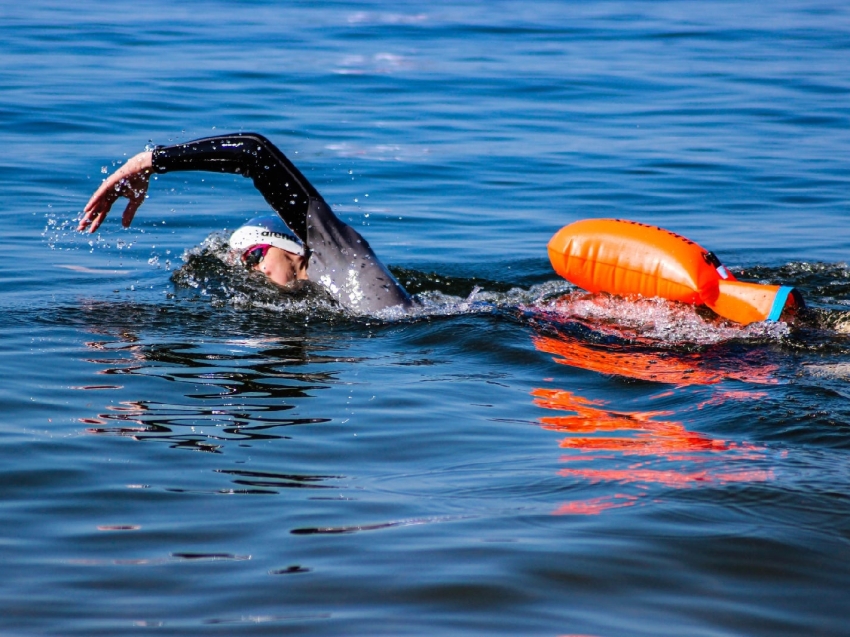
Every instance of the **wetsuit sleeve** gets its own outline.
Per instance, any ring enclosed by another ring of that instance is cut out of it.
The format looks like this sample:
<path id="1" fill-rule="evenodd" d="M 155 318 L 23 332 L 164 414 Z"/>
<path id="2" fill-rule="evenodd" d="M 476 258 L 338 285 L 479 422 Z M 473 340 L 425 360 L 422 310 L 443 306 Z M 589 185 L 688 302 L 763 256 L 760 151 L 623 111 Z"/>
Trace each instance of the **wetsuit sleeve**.
<path id="1" fill-rule="evenodd" d="M 252 179 L 255 186 L 269 204 L 300 239 L 307 243 L 307 218 L 311 199 L 322 200 L 321 196 L 315 188 L 281 151 L 264 136 L 254 133 L 238 133 L 229 135 L 205 138 L 171 146 L 157 146 L 153 152 L 153 167 L 155 172 L 162 173 L 177 171 L 203 171 L 239 174 Z"/>

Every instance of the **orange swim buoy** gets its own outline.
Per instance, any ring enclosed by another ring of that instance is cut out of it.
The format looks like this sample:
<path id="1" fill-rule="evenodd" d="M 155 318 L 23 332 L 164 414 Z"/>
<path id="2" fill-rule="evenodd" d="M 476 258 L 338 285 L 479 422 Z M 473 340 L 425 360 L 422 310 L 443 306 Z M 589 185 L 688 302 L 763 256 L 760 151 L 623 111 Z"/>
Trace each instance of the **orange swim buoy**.
<path id="1" fill-rule="evenodd" d="M 553 236 L 548 245 L 550 261 L 558 274 L 575 285 L 590 292 L 603 292 L 625 296 L 657 297 L 695 305 L 706 305 L 722 317 L 744 324 L 768 320 L 777 322 L 785 311 L 804 306 L 802 296 L 793 287 L 768 285 L 738 281 L 720 262 L 714 254 L 688 239 L 667 230 L 638 222 L 615 219 L 590 219 L 575 222 L 563 228 Z"/>

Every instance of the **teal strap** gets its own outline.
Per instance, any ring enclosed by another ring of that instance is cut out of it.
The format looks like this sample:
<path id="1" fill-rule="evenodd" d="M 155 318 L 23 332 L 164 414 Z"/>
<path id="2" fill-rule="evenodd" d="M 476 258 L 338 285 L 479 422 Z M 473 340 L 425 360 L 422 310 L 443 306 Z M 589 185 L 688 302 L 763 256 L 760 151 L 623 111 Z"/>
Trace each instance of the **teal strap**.
<path id="1" fill-rule="evenodd" d="M 789 286 L 781 286 L 777 292 L 766 320 L 775 322 L 779 320 L 786 303 L 788 297 L 794 288 Z"/>

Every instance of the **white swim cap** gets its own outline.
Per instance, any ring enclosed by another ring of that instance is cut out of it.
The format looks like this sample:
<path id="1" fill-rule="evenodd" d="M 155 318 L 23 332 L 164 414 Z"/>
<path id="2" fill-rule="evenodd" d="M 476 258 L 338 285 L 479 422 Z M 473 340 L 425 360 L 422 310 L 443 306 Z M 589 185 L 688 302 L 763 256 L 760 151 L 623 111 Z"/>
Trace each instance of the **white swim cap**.
<path id="1" fill-rule="evenodd" d="M 300 256 L 305 254 L 303 243 L 295 236 L 281 218 L 275 215 L 268 215 L 253 218 L 234 232 L 229 239 L 230 247 L 242 254 L 247 249 L 257 245 L 270 245 Z"/>

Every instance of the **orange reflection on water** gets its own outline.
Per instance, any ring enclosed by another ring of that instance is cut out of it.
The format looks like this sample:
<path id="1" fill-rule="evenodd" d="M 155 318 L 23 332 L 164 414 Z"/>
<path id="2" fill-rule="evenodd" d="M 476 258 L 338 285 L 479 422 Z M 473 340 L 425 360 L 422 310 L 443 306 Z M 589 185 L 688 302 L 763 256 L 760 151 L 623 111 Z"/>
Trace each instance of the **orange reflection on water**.
<path id="1" fill-rule="evenodd" d="M 639 380 L 671 384 L 680 386 L 716 384 L 727 378 L 743 380 L 751 383 L 774 384 L 776 365 L 744 362 L 739 359 L 727 361 L 729 369 L 707 369 L 705 358 L 699 353 L 670 350 L 658 350 L 642 351 L 635 348 L 619 349 L 614 346 L 604 347 L 583 342 L 577 338 L 567 335 L 561 335 L 557 338 L 537 335 L 533 337 L 534 346 L 540 351 L 555 355 L 554 362 L 602 374 L 622 376 Z"/>
<path id="2" fill-rule="evenodd" d="M 557 515 L 597 515 L 607 510 L 631 506 L 638 498 L 638 496 L 620 494 L 616 494 L 612 496 L 606 496 L 570 502 L 562 505 L 554 512 Z"/>
<path id="3" fill-rule="evenodd" d="M 668 420 L 654 420 L 660 416 L 672 415 L 670 411 L 620 412 L 602 409 L 605 401 L 598 400 L 592 401 L 576 395 L 569 391 L 545 389 L 532 389 L 536 405 L 550 409 L 570 411 L 573 415 L 539 418 L 544 429 L 577 434 L 620 431 L 638 432 L 630 436 L 601 436 L 587 437 L 571 436 L 561 441 L 560 446 L 564 448 L 586 451 L 618 452 L 630 455 L 661 455 L 671 459 L 678 454 L 709 451 L 746 450 L 755 449 L 751 445 L 732 443 L 687 430 L 681 422 Z"/>
<path id="4" fill-rule="evenodd" d="M 637 351 L 624 352 L 596 347 L 566 335 L 556 338 L 538 335 L 533 337 L 534 344 L 537 349 L 558 356 L 554 360 L 559 363 L 603 374 L 619 375 L 641 380 L 683 385 L 699 384 L 703 385 L 714 384 L 722 381 L 722 375 L 714 371 L 701 369 L 701 362 L 697 354 L 681 353 L 674 355 L 660 351 L 645 352 Z"/>
<path id="5" fill-rule="evenodd" d="M 706 471 L 681 472 L 683 471 L 630 468 L 621 470 L 565 469 L 560 470 L 559 475 L 566 477 L 576 477 L 583 478 L 593 483 L 605 481 L 612 482 L 652 484 L 658 484 L 669 487 L 685 487 L 700 483 L 761 482 L 769 480 L 772 476 L 771 471 L 759 470 L 750 470 L 722 473 Z"/>
<path id="6" fill-rule="evenodd" d="M 567 502 L 556 509 L 555 514 L 596 515 L 609 510 L 631 506 L 652 493 L 651 487 L 690 488 L 702 485 L 768 481 L 773 478 L 772 471 L 753 467 L 751 463 L 765 459 L 766 451 L 755 445 L 717 439 L 703 433 L 688 430 L 681 421 L 671 420 L 672 411 L 622 411 L 607 409 L 605 400 L 593 400 L 566 390 L 538 388 L 531 391 L 535 405 L 561 413 L 557 415 L 540 417 L 539 422 L 544 429 L 568 434 L 558 445 L 569 452 L 561 460 L 573 465 L 559 470 L 559 476 L 580 480 L 588 485 L 616 485 L 617 491 L 610 494 Z M 724 402 L 763 398 L 764 392 L 717 392 L 714 397 L 697 405 L 699 409 Z M 625 365 L 624 356 L 609 353 L 604 362 L 621 372 Z M 629 368 L 632 372 L 649 365 L 648 355 Z M 715 377 L 696 373 L 688 375 L 691 382 L 700 377 L 706 383 Z M 551 349 L 552 339 L 545 339 L 544 344 Z M 595 466 L 575 466 L 575 463 L 589 463 Z M 597 357 L 596 362 L 600 371 L 604 367 Z M 677 364 L 679 373 L 685 366 Z"/>

